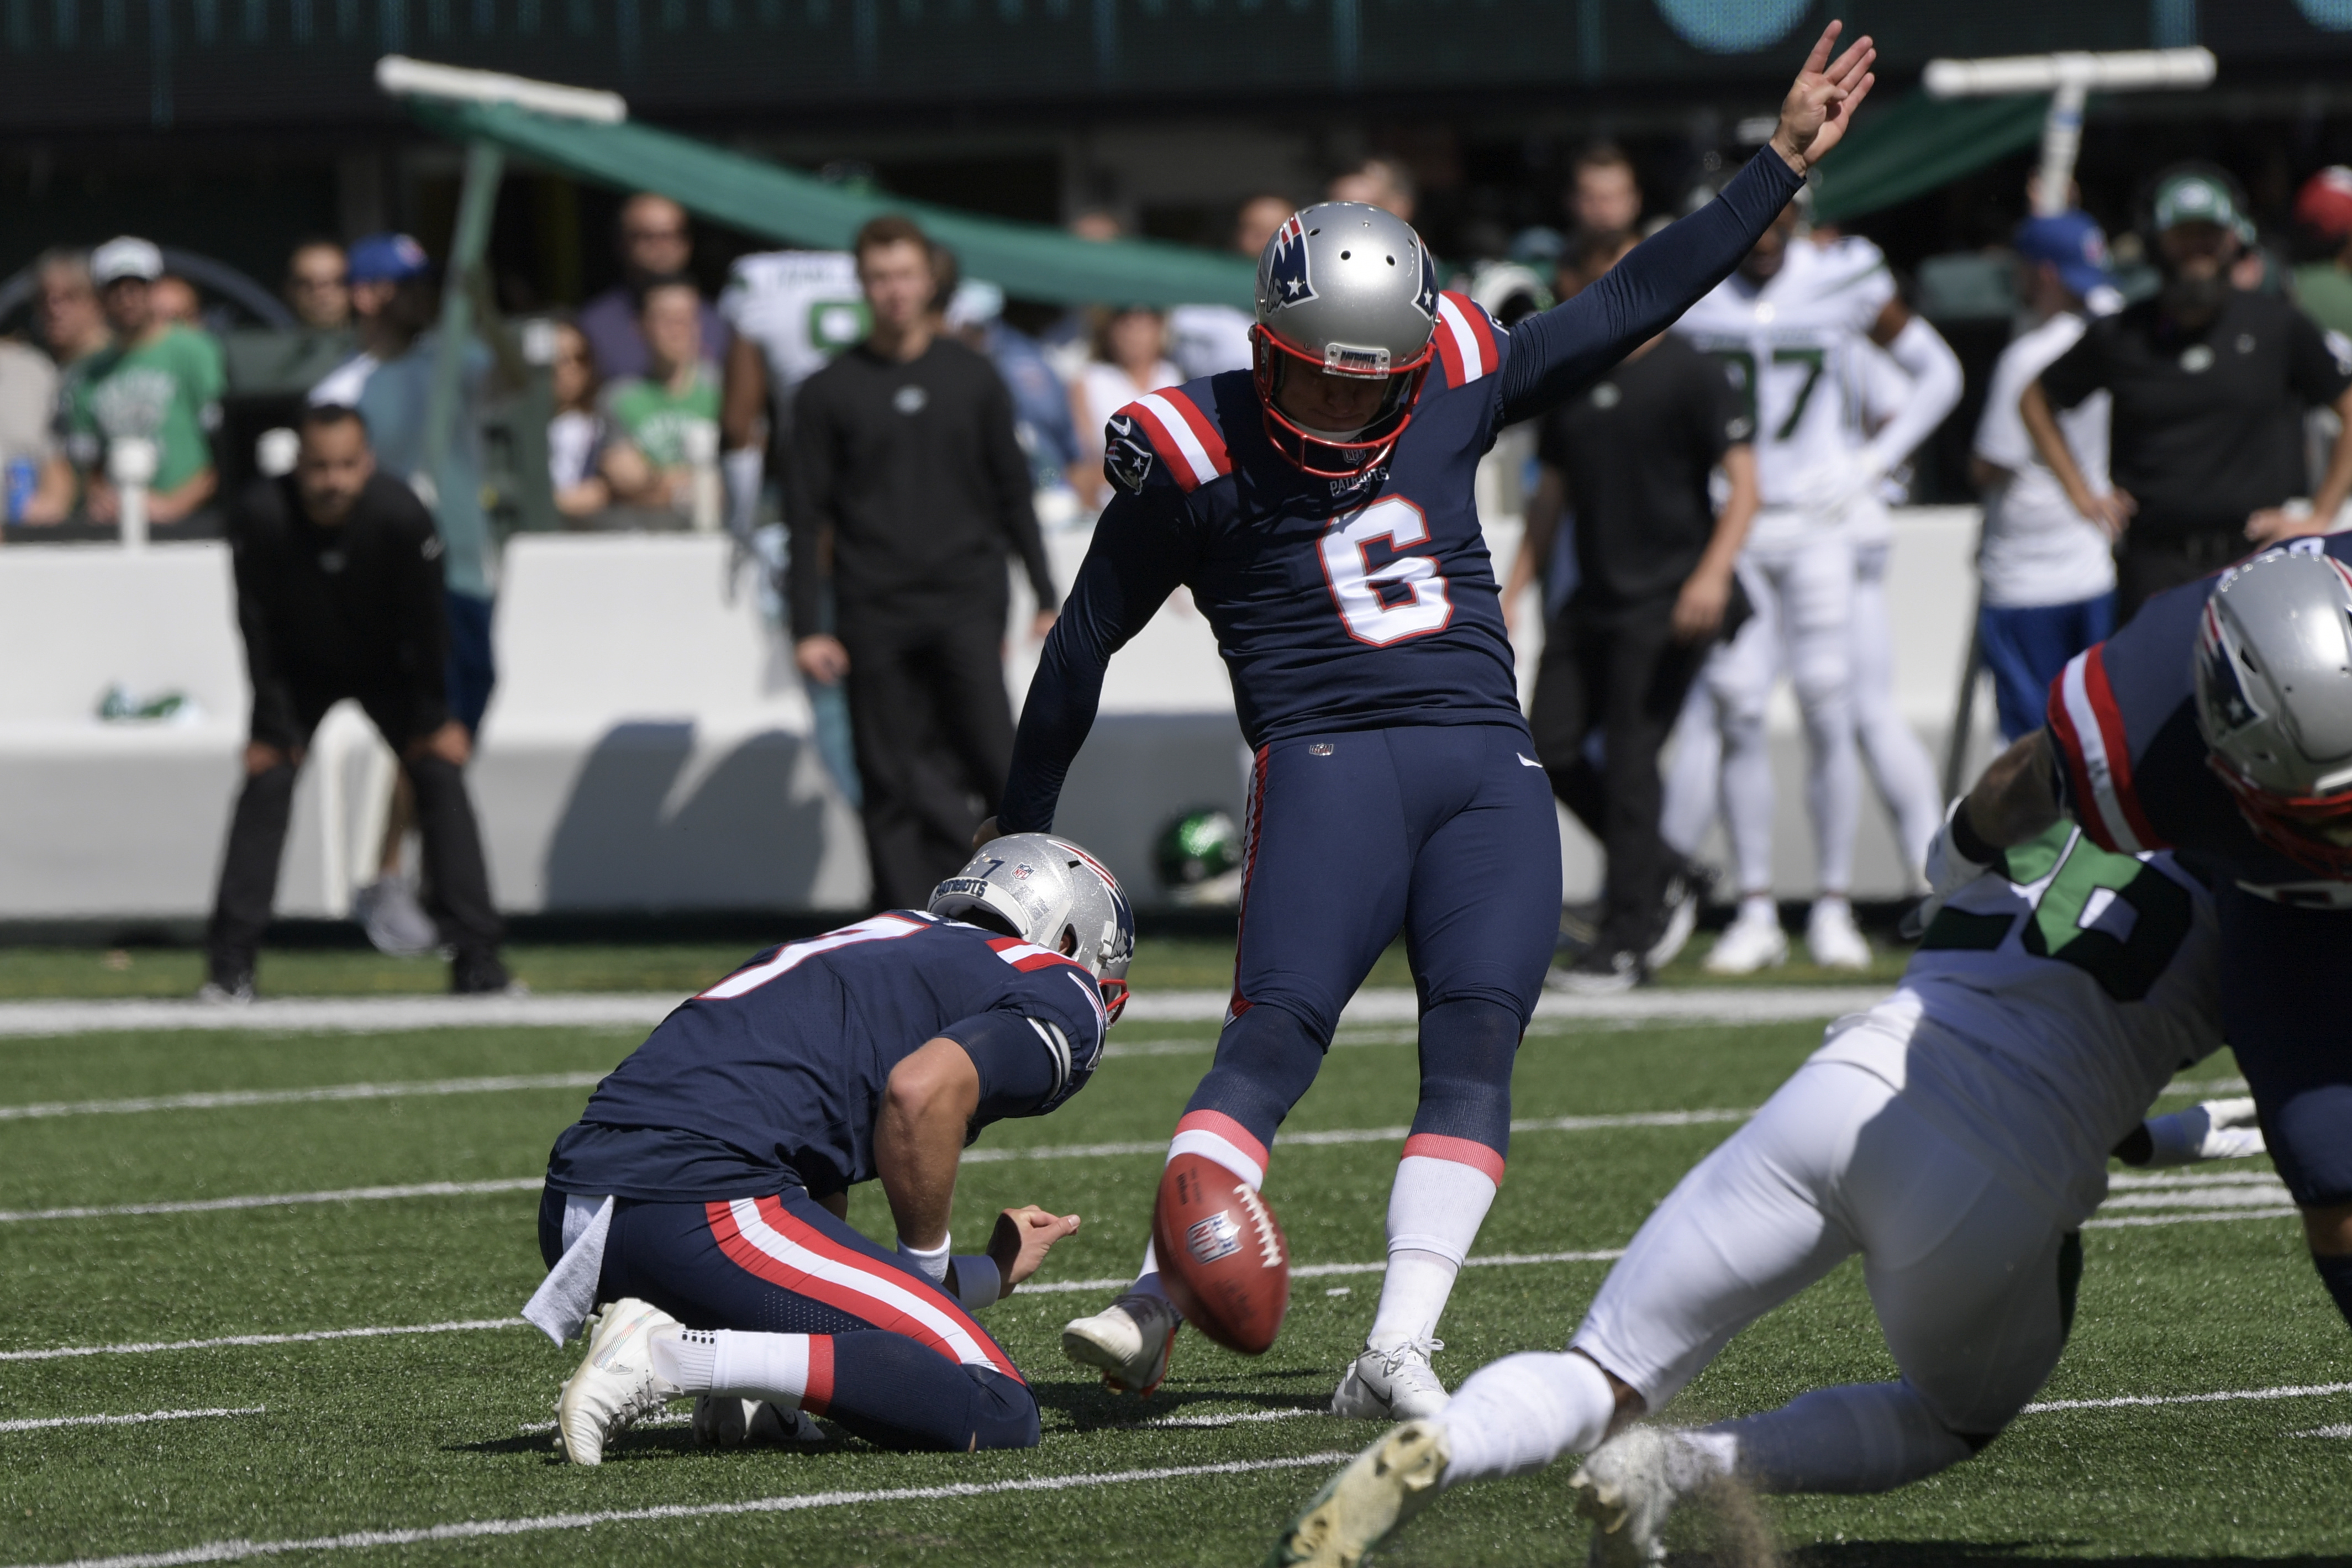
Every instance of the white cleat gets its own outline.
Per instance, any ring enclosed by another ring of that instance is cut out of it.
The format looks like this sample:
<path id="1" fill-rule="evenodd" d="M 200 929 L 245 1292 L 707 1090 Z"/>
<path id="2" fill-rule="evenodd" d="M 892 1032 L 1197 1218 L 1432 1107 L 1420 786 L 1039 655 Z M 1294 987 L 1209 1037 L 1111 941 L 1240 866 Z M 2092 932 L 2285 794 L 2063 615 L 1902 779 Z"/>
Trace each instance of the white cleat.
<path id="1" fill-rule="evenodd" d="M 1870 947 L 1854 923 L 1850 906 L 1842 901 L 1835 903 L 1815 902 L 1809 917 L 1806 942 L 1814 963 L 1825 968 L 1861 972 L 1869 970 L 1872 961 Z"/>
<path id="2" fill-rule="evenodd" d="M 697 1398 L 691 1429 L 698 1447 L 730 1448 L 750 1446 L 804 1446 L 828 1442 L 826 1432 L 801 1409 L 782 1407 L 770 1401 L 740 1398 L 731 1395 L 705 1394 Z"/>
<path id="3" fill-rule="evenodd" d="M 1266 1568 L 1357 1568 L 1366 1555 L 1434 1500 L 1449 1457 L 1444 1430 L 1432 1422 L 1413 1421 L 1396 1427 L 1362 1453 L 1323 1486 L 1291 1521 L 1266 1559 Z"/>
<path id="4" fill-rule="evenodd" d="M 1722 975 L 1741 975 L 1786 963 L 1790 945 L 1775 914 L 1761 912 L 1751 913 L 1745 907 L 1720 936 L 1702 964 L 1706 973 Z"/>
<path id="5" fill-rule="evenodd" d="M 1334 1394 L 1329 1410 L 1335 1415 L 1348 1418 L 1413 1421 L 1437 1415 L 1452 1399 L 1430 1363 L 1433 1352 L 1444 1348 L 1442 1340 L 1406 1341 L 1386 1349 L 1367 1348 L 1352 1363 Z"/>
<path id="6" fill-rule="evenodd" d="M 656 1373 L 651 1364 L 650 1341 L 656 1332 L 678 1331 L 677 1321 L 642 1300 L 625 1299 L 610 1305 L 596 1321 L 584 1360 L 563 1386 L 557 1408 L 559 1441 L 572 1463 L 590 1466 L 600 1465 L 604 1445 L 614 1435 L 682 1393 Z"/>
<path id="7" fill-rule="evenodd" d="M 1149 1396 L 1167 1375 L 1174 1337 L 1182 1321 L 1172 1306 L 1159 1296 L 1131 1291 L 1097 1313 L 1070 1321 L 1063 1330 L 1062 1342 L 1066 1354 L 1076 1363 L 1101 1371 L 1106 1386 L 1116 1392 L 1131 1392 Z"/>
<path id="8" fill-rule="evenodd" d="M 1576 1512 L 1594 1522 L 1589 1562 L 1592 1568 L 1643 1568 L 1666 1560 L 1662 1531 L 1677 1498 L 1667 1474 L 1671 1436 L 1658 1428 L 1635 1425 L 1600 1446 L 1570 1479 Z"/>

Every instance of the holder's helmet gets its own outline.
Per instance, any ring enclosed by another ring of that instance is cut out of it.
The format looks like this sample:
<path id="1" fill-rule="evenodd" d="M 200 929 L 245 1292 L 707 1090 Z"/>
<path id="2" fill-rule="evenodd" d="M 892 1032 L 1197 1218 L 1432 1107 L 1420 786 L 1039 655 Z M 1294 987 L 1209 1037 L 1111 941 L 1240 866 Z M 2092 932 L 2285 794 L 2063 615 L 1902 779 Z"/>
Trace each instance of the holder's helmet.
<path id="1" fill-rule="evenodd" d="M 1353 202 L 1328 202 L 1299 210 L 1276 233 L 1260 257 L 1256 285 L 1256 324 L 1252 331 L 1255 375 L 1266 435 L 1279 452 L 1303 470 L 1320 477 L 1348 478 L 1385 460 L 1407 425 L 1432 358 L 1439 305 L 1435 268 L 1421 238 L 1409 225 L 1381 208 Z M 1386 384 L 1373 418 L 1352 431 L 1322 431 L 1302 426 L 1278 409 L 1276 396 L 1287 375 L 1318 373 Z"/>
<path id="2" fill-rule="evenodd" d="M 1134 950 L 1135 928 L 1131 906 L 1110 870 L 1077 845 L 1045 834 L 1025 833 L 1000 837 L 983 845 L 961 870 L 937 886 L 927 907 L 930 913 L 988 926 L 1052 952 L 1066 953 L 1089 971 L 1100 987 L 1108 1019 L 1115 1023 L 1127 1001 L 1126 973 Z"/>
<path id="3" fill-rule="evenodd" d="M 2200 621 L 2195 670 L 2197 717 L 2212 767 L 2232 792 L 2243 818 L 2264 842 L 2296 862 L 2332 878 L 2352 878 L 2352 572 L 2330 557 L 2291 548 L 2266 552 L 2226 574 L 2210 597 Z"/>

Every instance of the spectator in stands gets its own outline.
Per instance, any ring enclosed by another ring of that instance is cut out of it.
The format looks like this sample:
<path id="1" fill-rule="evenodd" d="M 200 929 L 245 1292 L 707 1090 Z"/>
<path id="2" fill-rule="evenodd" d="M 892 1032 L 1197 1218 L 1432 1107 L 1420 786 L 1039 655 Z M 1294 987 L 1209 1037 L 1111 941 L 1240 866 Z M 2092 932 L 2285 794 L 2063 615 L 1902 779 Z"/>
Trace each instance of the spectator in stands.
<path id="1" fill-rule="evenodd" d="M 1414 182 L 1402 164 L 1388 158 L 1371 157 L 1331 180 L 1328 194 L 1330 200 L 1360 202 L 1380 207 L 1410 225 L 1415 207 Z"/>
<path id="2" fill-rule="evenodd" d="M 258 946 L 270 915 L 297 775 L 311 734 L 328 708 L 346 696 L 359 700 L 395 753 L 413 789 L 424 838 L 430 906 L 442 941 L 453 949 L 451 990 L 460 993 L 502 992 L 511 984 L 498 952 L 502 929 L 491 900 L 478 826 L 461 771 L 471 754 L 470 731 L 450 712 L 441 544 L 432 519 L 410 488 L 376 470 L 364 421 L 348 405 L 310 405 L 299 419 L 299 454 L 293 474 L 257 482 L 232 509 L 229 525 L 241 628 L 253 694 L 245 785 L 235 811 L 207 940 L 207 1001 L 250 1001 Z"/>
<path id="3" fill-rule="evenodd" d="M 44 252 L 33 264 L 37 280 L 36 325 L 39 339 L 61 371 L 72 372 L 113 342 L 91 274 L 89 254 L 78 249 L 58 248 Z"/>
<path id="4" fill-rule="evenodd" d="M 56 441 L 55 425 L 60 374 L 48 358 L 34 348 L 12 340 L 0 339 L 0 513 L 10 525 L 47 525 L 63 521 L 71 508 L 75 487 L 74 473 Z"/>
<path id="5" fill-rule="evenodd" d="M 1640 220 L 1643 202 L 1633 165 L 1622 150 L 1613 142 L 1602 141 L 1586 144 L 1573 159 L 1567 206 L 1575 229 L 1608 233 L 1634 231 Z"/>
<path id="6" fill-rule="evenodd" d="M 1032 505 L 1029 469 L 1015 436 L 1011 395 L 986 359 L 938 330 L 938 276 L 929 239 L 904 216 L 877 216 L 859 230 L 854 248 L 873 324 L 867 339 L 806 379 L 795 398 L 788 587 L 798 668 L 813 682 L 846 681 L 876 903 L 919 907 L 931 887 L 968 858 L 971 833 L 992 807 L 1009 768 L 1013 732 L 1002 664 L 1008 609 L 1005 557 L 1018 554 L 1041 606 L 1030 629 L 1041 638 L 1051 626 L 1055 595 Z M 816 630 L 829 567 L 838 637 Z"/>
<path id="7" fill-rule="evenodd" d="M 1229 305 L 1180 305 L 1168 316 L 1169 356 L 1187 381 L 1227 371 L 1250 369 L 1254 363 L 1250 331 L 1255 321 L 1253 312 Z M 1295 210 L 1287 197 L 1263 193 L 1246 199 L 1237 211 L 1232 242 L 1234 250 L 1255 267 L 1268 242 Z"/>
<path id="8" fill-rule="evenodd" d="M 648 284 L 688 277 L 694 242 L 688 216 L 675 201 L 652 193 L 640 192 L 626 199 L 620 211 L 616 238 L 623 279 L 589 300 L 577 316 L 602 374 L 611 381 L 647 374 L 650 350 L 641 331 L 642 295 Z M 698 297 L 699 344 L 695 359 L 723 363 L 731 335 L 719 314 Z"/>
<path id="9" fill-rule="evenodd" d="M 1090 510 L 1099 509 L 1107 499 L 1107 483 L 1102 469 L 1104 424 L 1121 408 L 1149 392 L 1181 383 L 1185 378 L 1165 355 L 1166 327 L 1160 311 L 1131 305 L 1113 312 L 1103 321 L 1095 336 L 1095 353 L 1070 391 L 1072 416 L 1082 453 L 1072 473 L 1072 483 L 1083 505 Z"/>
<path id="10" fill-rule="evenodd" d="M 651 283 L 644 289 L 639 328 L 651 353 L 645 374 L 614 378 L 604 390 L 602 407 L 609 437 L 599 468 L 616 500 L 645 507 L 685 511 L 692 506 L 696 441 L 707 440 L 715 455 L 719 403 L 718 366 L 701 357 L 700 299 L 690 280 L 676 279 Z"/>
<path id="11" fill-rule="evenodd" d="M 2037 455 L 2018 409 L 2023 388 L 2082 338 L 2091 316 L 2109 314 L 2122 303 L 2109 276 L 2104 235 L 2086 213 L 2029 218 L 2015 233 L 2019 296 L 2036 323 L 2007 345 L 1994 367 L 1970 461 L 1971 478 L 1983 495 L 1984 526 L 1979 558 L 1981 586 L 1977 639 L 1981 661 L 1995 681 L 1999 726 L 2010 742 L 2042 726 L 2050 683 L 2074 654 L 2105 638 L 2115 626 L 2116 598 L 2113 545 L 2105 531 L 2076 510 L 2054 475 Z M 2110 395 L 2098 390 L 2058 418 L 2083 479 L 2095 493 L 2106 494 Z"/>
<path id="12" fill-rule="evenodd" d="M 343 331 L 352 326 L 352 302 L 346 253 L 341 245 L 320 237 L 299 241 L 289 257 L 282 293 L 301 326 L 314 331 Z"/>
<path id="13" fill-rule="evenodd" d="M 155 320 L 194 331 L 203 331 L 202 303 L 197 290 L 186 279 L 168 273 L 155 280 L 150 290 L 150 309 Z"/>
<path id="14" fill-rule="evenodd" d="M 1077 237 L 1097 242 L 1108 242 L 1124 237 L 1127 226 L 1116 214 L 1105 208 L 1083 209 L 1071 218 L 1066 226 L 1069 232 Z"/>
<path id="15" fill-rule="evenodd" d="M 576 323 L 568 321 L 556 323 L 551 380 L 556 410 L 547 435 L 554 505 L 568 519 L 583 520 L 604 510 L 612 501 L 611 490 L 600 469 L 607 435 L 600 404 L 600 383 L 590 345 Z"/>
<path id="16" fill-rule="evenodd" d="M 2294 205 L 2294 218 L 2305 239 L 2326 258 L 2295 268 L 2293 275 L 2294 294 L 2300 309 L 2326 329 L 2352 334 L 2352 168 L 2336 164 L 2313 174 L 2299 190 Z"/>
<path id="17" fill-rule="evenodd" d="M 2340 419 L 2352 412 L 2352 356 L 2341 356 L 2314 323 L 2280 296 L 2235 289 L 2229 276 L 2242 249 L 2237 226 L 2244 200 L 2229 175 L 2207 164 L 2168 170 L 2158 179 L 2151 211 L 2161 284 L 2156 295 L 2089 324 L 2080 340 L 2025 386 L 2019 407 L 2035 447 L 2078 511 L 2119 541 L 2117 619 L 2126 621 L 2149 596 L 2221 568 L 2259 545 L 2313 530 L 2309 521 L 2284 510 L 2287 500 L 2313 488 L 2310 516 L 2326 527 L 2352 491 L 2352 420 L 2338 437 L 2323 483 L 2309 488 L 2300 428 L 2306 407 L 2332 405 Z M 2112 488 L 2102 493 L 2087 479 L 2055 417 L 2104 389 L 2113 395 L 2108 442 Z"/>
<path id="18" fill-rule="evenodd" d="M 1074 521 L 1076 504 L 1068 481 L 1080 455 L 1067 390 L 1035 341 L 1003 321 L 1004 293 L 996 285 L 982 282 L 955 283 L 960 268 L 952 253 L 940 247 L 934 258 L 947 302 L 944 327 L 991 360 L 1013 398 L 1016 436 L 1029 460 L 1043 525 L 1057 526 L 1045 512 L 1050 505 L 1064 512 L 1060 523 Z"/>
<path id="19" fill-rule="evenodd" d="M 114 342 L 79 368 L 65 395 L 64 413 L 68 455 L 82 472 L 83 509 L 94 522 L 108 523 L 120 519 L 120 499 L 106 467 L 114 442 L 135 437 L 153 442 L 157 457 L 147 503 L 150 524 L 166 526 L 182 521 L 214 496 L 217 482 L 209 435 L 217 426 L 225 376 L 219 347 L 209 336 L 157 318 L 152 308 L 153 285 L 163 274 L 161 251 L 148 240 L 122 236 L 101 246 L 91 256 L 91 271 Z"/>

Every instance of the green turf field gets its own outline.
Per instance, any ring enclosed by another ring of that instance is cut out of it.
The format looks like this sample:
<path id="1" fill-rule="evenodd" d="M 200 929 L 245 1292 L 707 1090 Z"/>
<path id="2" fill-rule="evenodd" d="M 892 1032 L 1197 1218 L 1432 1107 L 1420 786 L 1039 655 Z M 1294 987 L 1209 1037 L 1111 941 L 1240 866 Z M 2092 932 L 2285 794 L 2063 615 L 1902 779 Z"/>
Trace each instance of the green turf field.
<path id="1" fill-rule="evenodd" d="M 455 1029 L 389 1036 L 128 1035 L 0 1041 L 0 1563 L 229 1561 L 253 1543 L 312 1542 L 288 1561 L 362 1563 L 1136 1564 L 1253 1564 L 1288 1510 L 1373 1430 L 1316 1414 L 1370 1320 L 1376 1271 L 1301 1278 L 1281 1342 L 1254 1362 L 1184 1336 L 1168 1384 L 1150 1403 L 1110 1398 L 1060 1358 L 1057 1328 L 1103 1292 L 1024 1292 L 988 1319 L 1040 1394 L 1045 1437 L 1031 1453 L 895 1457 L 845 1442 L 825 1452 L 700 1454 L 677 1425 L 623 1436 L 594 1471 L 561 1464 L 543 1424 L 573 1357 L 509 1318 L 538 1281 L 533 1191 L 520 1187 L 172 1214 L 27 1213 L 421 1184 L 529 1183 L 595 1074 L 635 1044 L 623 1032 Z M 2352 1422 L 2352 1392 L 2030 1414 L 1971 1465 L 1887 1499 L 1772 1500 L 1764 1506 L 1790 1562 L 1852 1568 L 2096 1556 L 2147 1564 L 2352 1560 L 2344 1438 L 2296 1435 Z M 2049 1399 L 2249 1392 L 2345 1380 L 2347 1335 L 2305 1261 L 2291 1218 L 2093 1230 L 2075 1337 Z M 958 1189 L 958 1235 L 982 1237 L 996 1206 L 1032 1200 L 1087 1216 L 1040 1283 L 1123 1277 L 1141 1250 L 1157 1153 L 1004 1154 L 1164 1136 L 1207 1058 L 1210 1027 L 1129 1023 L 1093 1085 L 1056 1116 L 992 1129 Z M 1519 1116 L 1753 1107 L 1812 1047 L 1814 1026 L 1539 1031 L 1519 1058 Z M 1613 1249 L 1729 1122 L 1521 1132 L 1480 1255 Z M 1673 1412 L 1691 1418 L 1761 1408 L 1818 1383 L 1890 1374 L 1853 1267 L 1741 1338 Z M 1381 1137 L 1279 1149 L 1267 1189 L 1301 1264 L 1375 1264 L 1396 1140 Z M 1582 1563 L 1583 1535 L 1557 1474 L 1450 1495 L 1386 1559 L 1433 1568 Z M 1560 1344 L 1607 1265 L 1543 1260 L 1466 1270 L 1444 1331 L 1448 1381 L 1505 1352 Z M 1397 1029 L 1345 1034 L 1292 1130 L 1397 1129 L 1412 1114 L 1413 1049 Z M 4 1109 L 203 1092 L 569 1075 L 572 1086 L 26 1117 Z M 175 1342 L 455 1324 L 445 1331 L 139 1350 Z M 23 1423 L 187 1411 L 234 1412 L 131 1424 L 26 1426 Z M 887 1237 L 879 1194 L 864 1190 L 853 1217 Z"/>

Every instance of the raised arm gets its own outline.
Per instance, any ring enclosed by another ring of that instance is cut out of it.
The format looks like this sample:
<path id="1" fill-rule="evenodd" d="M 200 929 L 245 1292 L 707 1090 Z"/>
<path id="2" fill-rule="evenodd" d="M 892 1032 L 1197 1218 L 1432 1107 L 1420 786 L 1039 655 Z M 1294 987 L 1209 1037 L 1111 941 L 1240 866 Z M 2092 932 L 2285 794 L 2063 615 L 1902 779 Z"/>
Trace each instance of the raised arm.
<path id="1" fill-rule="evenodd" d="M 1050 831 L 1064 779 L 1094 721 L 1108 659 L 1145 626 L 1190 570 L 1192 558 L 1186 512 L 1171 489 L 1154 485 L 1139 495 L 1115 489 L 1060 616 L 1046 640 L 1022 712 L 1013 758 L 1001 808 L 992 826 L 1005 832 Z"/>
<path id="2" fill-rule="evenodd" d="M 1830 55 L 1843 23 L 1830 23 L 1786 99 L 1767 153 L 1756 156 L 1703 210 L 1672 225 L 1632 251 L 1598 282 L 1560 306 L 1523 321 L 1513 331 L 1510 356 L 1504 369 L 1501 424 L 1516 423 L 1557 403 L 1678 318 L 1728 274 L 1801 184 L 1806 171 L 1842 140 L 1851 115 L 1874 85 L 1872 40 L 1864 36 L 1832 62 Z"/>

